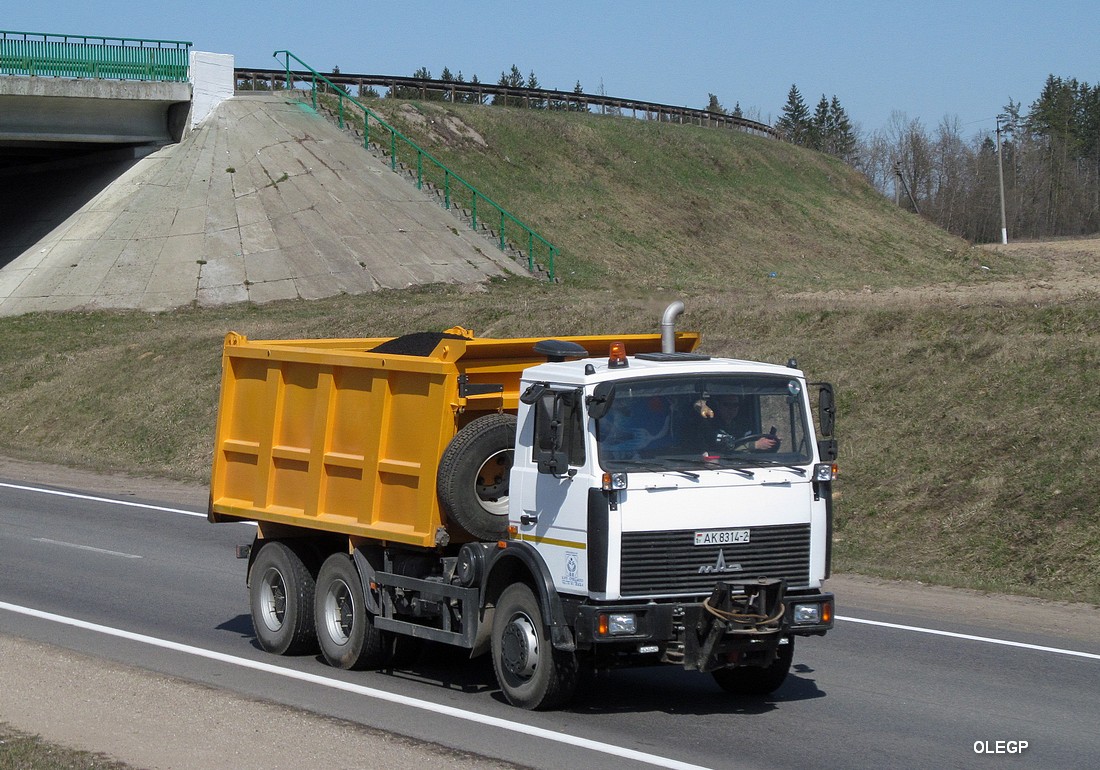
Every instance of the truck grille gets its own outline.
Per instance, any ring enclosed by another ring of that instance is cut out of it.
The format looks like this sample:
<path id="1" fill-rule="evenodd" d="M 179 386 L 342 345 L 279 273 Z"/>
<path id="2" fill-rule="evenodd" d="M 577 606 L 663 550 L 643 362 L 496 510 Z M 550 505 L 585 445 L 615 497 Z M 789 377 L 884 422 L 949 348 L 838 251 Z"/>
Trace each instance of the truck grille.
<path id="1" fill-rule="evenodd" d="M 621 596 L 645 596 L 665 594 L 708 594 L 719 580 L 736 583 L 763 577 L 786 579 L 788 589 L 809 587 L 810 524 L 793 525 L 751 527 L 749 543 L 706 546 L 694 546 L 694 530 L 682 530 L 638 533 L 624 532 L 622 536 L 621 575 Z M 720 564 L 720 553 L 727 570 L 721 572 L 716 569 Z"/>

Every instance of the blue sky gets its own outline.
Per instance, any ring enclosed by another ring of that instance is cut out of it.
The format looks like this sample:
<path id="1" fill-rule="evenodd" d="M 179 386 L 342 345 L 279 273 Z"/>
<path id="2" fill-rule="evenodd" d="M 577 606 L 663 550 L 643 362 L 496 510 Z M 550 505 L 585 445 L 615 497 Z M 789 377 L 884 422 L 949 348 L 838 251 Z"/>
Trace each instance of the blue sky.
<path id="1" fill-rule="evenodd" d="M 196 49 L 235 55 L 238 66 L 274 67 L 273 50 L 289 49 L 317 70 L 410 75 L 422 65 L 437 77 L 445 67 L 493 83 L 515 63 L 525 75 L 532 69 L 544 87 L 571 90 L 578 79 L 586 91 L 701 108 L 713 92 L 728 109 L 738 102 L 748 116 L 771 122 L 780 115 L 790 86 L 796 84 L 811 110 L 822 95 L 837 96 L 855 124 L 866 133 L 886 128 L 896 110 L 932 129 L 946 116 L 959 118 L 966 136 L 993 128 L 993 118 L 1010 98 L 1030 106 L 1049 74 L 1100 83 L 1100 15 L 1093 0 L 1040 0 L 1033 2 L 980 0 L 873 2 L 869 0 L 707 1 L 702 0 L 613 2 L 606 0 L 543 2 L 464 0 L 445 2 L 385 0 L 240 3 L 233 0 L 158 1 L 154 0 L 44 0 L 7 4 L 0 21 L 4 30 L 182 40 L 193 42 Z"/>

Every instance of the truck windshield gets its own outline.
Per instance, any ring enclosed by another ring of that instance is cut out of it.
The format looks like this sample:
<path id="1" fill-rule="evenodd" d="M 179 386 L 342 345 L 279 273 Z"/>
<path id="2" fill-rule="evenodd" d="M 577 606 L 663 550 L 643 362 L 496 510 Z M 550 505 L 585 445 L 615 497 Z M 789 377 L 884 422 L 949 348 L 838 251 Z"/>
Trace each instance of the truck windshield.
<path id="1" fill-rule="evenodd" d="M 700 377 L 696 375 L 615 382 L 608 395 L 609 407 L 596 422 L 600 466 L 606 470 L 695 470 L 718 467 L 749 468 L 771 465 L 799 466 L 812 461 L 811 441 L 814 436 L 806 414 L 800 380 L 774 375 L 732 375 Z"/>

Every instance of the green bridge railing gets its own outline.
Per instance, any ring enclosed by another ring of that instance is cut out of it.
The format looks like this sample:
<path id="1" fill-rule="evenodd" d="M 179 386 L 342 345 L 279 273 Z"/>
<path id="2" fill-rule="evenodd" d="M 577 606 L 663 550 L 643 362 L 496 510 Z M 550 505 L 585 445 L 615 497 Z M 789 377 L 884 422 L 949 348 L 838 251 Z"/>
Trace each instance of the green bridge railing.
<path id="1" fill-rule="evenodd" d="M 372 142 L 389 157 L 390 168 L 396 171 L 399 164 L 414 173 L 418 190 L 429 184 L 441 193 L 441 204 L 449 210 L 456 206 L 468 213 L 472 229 L 482 228 L 494 231 L 500 250 L 504 251 L 509 245 L 526 254 L 528 267 L 532 273 L 540 266 L 547 272 L 550 282 L 555 280 L 555 258 L 559 250 L 533 230 L 384 120 L 326 77 L 309 66 L 291 52 L 283 50 L 273 54 L 277 59 L 282 54 L 288 90 L 298 83 L 309 83 L 312 105 L 315 110 L 320 100 L 328 97 L 335 100 L 338 123 L 342 129 L 347 125 L 350 114 L 355 116 L 354 124 L 358 127 L 358 113 L 362 114 L 363 144 L 365 148 Z M 304 78 L 304 73 L 291 70 L 291 59 L 311 75 Z"/>
<path id="2" fill-rule="evenodd" d="M 44 33 L 0 31 L 0 75 L 21 75 L 78 78 L 182 82 L 188 81 L 190 42 L 98 37 Z"/>

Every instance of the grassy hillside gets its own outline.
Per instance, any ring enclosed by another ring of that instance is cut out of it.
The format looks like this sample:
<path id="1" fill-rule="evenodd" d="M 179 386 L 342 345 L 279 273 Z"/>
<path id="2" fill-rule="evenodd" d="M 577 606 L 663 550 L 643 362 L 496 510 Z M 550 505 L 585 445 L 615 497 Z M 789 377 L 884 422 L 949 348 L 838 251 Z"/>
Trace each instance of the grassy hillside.
<path id="1" fill-rule="evenodd" d="M 878 199 L 858 178 L 831 160 L 776 142 L 728 132 L 582 116 L 469 108 L 460 117 L 486 144 L 438 135 L 436 152 L 563 247 L 566 281 L 555 286 L 514 279 L 489 283 L 481 291 L 440 286 L 318 301 L 155 314 L 103 313 L 0 317 L 0 454 L 203 482 L 210 463 L 221 339 L 230 328 L 254 338 L 385 335 L 463 325 L 489 337 L 654 331 L 666 301 L 683 297 L 688 307 L 682 326 L 701 331 L 709 353 L 783 362 L 794 355 L 810 376 L 838 386 L 841 459 L 836 550 L 837 570 L 1100 603 L 1100 536 L 1091 476 L 1100 458 L 1091 421 L 1100 410 L 1100 294 L 1044 299 L 1046 263 L 1039 259 L 975 251 Z M 397 111 L 433 114 L 434 106 L 398 106 Z M 1086 276 L 1096 284 L 1100 258 L 1094 254 Z"/>
<path id="2" fill-rule="evenodd" d="M 856 172 L 833 158 L 785 143 L 740 132 L 594 115 L 424 102 L 371 100 L 369 107 L 562 249 L 558 275 L 577 286 L 637 280 L 644 274 L 647 284 L 680 290 L 701 290 L 729 286 L 764 293 L 822 288 L 871 288 L 971 279 L 978 265 L 967 244 L 884 200 Z"/>

